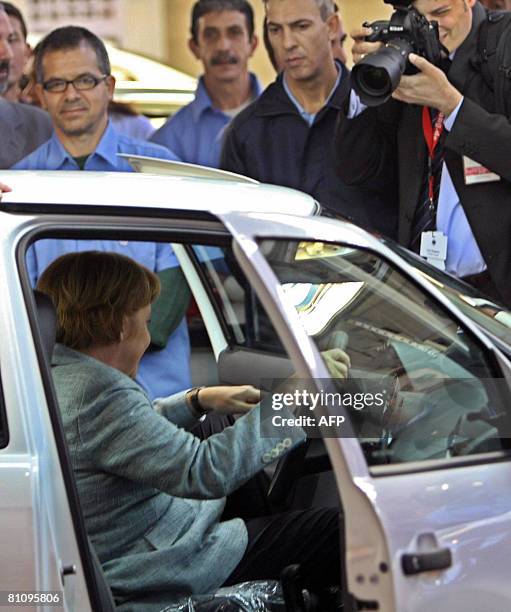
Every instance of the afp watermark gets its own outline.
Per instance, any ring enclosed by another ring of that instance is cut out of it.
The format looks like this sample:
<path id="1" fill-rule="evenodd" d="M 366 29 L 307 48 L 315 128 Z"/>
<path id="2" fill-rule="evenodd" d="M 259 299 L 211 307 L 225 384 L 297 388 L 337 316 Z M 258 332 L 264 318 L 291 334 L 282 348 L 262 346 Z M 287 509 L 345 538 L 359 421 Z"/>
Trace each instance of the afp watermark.
<path id="1" fill-rule="evenodd" d="M 264 388 L 272 390 L 265 395 L 261 405 L 262 420 L 261 432 L 264 437 L 281 435 L 284 429 L 292 427 L 304 428 L 309 437 L 355 437 L 349 415 L 367 410 L 383 412 L 387 401 L 385 389 L 378 389 L 362 392 L 352 382 L 344 384 L 342 389 L 336 387 L 332 381 L 323 381 L 318 386 L 317 381 L 293 379 L 263 381 Z"/>

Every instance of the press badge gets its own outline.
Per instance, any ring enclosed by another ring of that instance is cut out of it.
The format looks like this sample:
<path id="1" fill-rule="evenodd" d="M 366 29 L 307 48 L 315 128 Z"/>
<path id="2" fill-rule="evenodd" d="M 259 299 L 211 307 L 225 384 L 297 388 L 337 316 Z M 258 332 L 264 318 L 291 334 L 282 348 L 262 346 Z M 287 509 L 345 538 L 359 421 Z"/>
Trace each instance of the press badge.
<path id="1" fill-rule="evenodd" d="M 441 270 L 445 270 L 445 263 L 447 255 L 447 248 L 448 238 L 442 231 L 429 231 L 427 232 L 423 232 L 421 236 L 420 255 L 425 258 L 432 265 Z"/>
<path id="2" fill-rule="evenodd" d="M 463 157 L 465 185 L 468 185 L 491 182 L 500 181 L 501 177 L 497 174 L 489 170 L 478 162 L 477 162 L 465 156 Z"/>

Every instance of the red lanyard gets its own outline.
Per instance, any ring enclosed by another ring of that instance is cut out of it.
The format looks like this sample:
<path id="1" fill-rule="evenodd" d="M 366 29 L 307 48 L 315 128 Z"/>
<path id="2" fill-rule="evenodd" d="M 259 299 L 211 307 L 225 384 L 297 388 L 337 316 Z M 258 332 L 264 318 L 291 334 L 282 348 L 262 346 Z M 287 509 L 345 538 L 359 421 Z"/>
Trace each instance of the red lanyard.
<path id="1" fill-rule="evenodd" d="M 438 113 L 434 126 L 432 124 L 430 109 L 427 107 L 423 107 L 422 120 L 424 137 L 428 148 L 428 177 L 430 206 L 433 210 L 434 204 L 434 177 L 432 169 L 432 164 L 434 156 L 444 128 L 444 123 L 445 115 L 441 112 Z"/>

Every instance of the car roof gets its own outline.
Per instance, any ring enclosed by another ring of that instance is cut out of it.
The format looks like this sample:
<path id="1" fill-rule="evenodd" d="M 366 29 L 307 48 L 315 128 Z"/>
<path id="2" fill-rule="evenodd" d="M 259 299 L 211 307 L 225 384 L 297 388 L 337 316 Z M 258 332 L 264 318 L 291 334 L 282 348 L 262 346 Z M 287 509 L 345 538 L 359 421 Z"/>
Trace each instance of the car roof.
<path id="1" fill-rule="evenodd" d="M 152 174 L 65 171 L 1 171 L 0 180 L 12 188 L 12 192 L 3 194 L 2 209 L 8 210 L 10 203 L 20 205 L 49 205 L 48 212 L 53 212 L 50 205 L 73 205 L 103 207 L 119 206 L 154 209 L 173 209 L 187 211 L 204 211 L 213 213 L 238 212 L 278 212 L 300 216 L 310 216 L 318 213 L 320 207 L 312 196 L 290 189 L 271 185 L 242 183 L 205 178 L 193 178 L 156 175 Z M 45 212 L 39 208 L 37 212 Z"/>

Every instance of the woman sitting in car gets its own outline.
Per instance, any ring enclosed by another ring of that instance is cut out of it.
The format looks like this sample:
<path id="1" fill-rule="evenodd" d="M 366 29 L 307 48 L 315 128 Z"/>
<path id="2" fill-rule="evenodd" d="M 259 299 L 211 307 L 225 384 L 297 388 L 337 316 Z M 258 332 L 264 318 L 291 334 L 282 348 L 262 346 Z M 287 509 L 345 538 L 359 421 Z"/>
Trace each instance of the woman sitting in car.
<path id="1" fill-rule="evenodd" d="M 37 288 L 51 297 L 57 311 L 57 342 L 52 361 L 54 379 L 69 449 L 88 530 L 118 604 L 155 601 L 155 605 L 186 594 L 215 592 L 219 587 L 249 580 L 278 578 L 283 568 L 292 563 L 300 563 L 306 586 L 313 590 L 339 583 L 338 510 L 316 509 L 250 518 L 223 518 L 227 497 L 270 463 L 304 440 L 301 428 L 272 428 L 270 419 L 261 419 L 259 391 L 249 386 L 196 388 L 156 401 L 154 407 L 133 377 L 150 339 L 147 327 L 152 303 L 159 293 L 158 277 L 123 255 L 101 252 L 83 252 L 64 255 L 52 263 L 41 276 Z M 188 430 L 208 411 L 244 414 L 234 425 L 202 441 Z"/>

